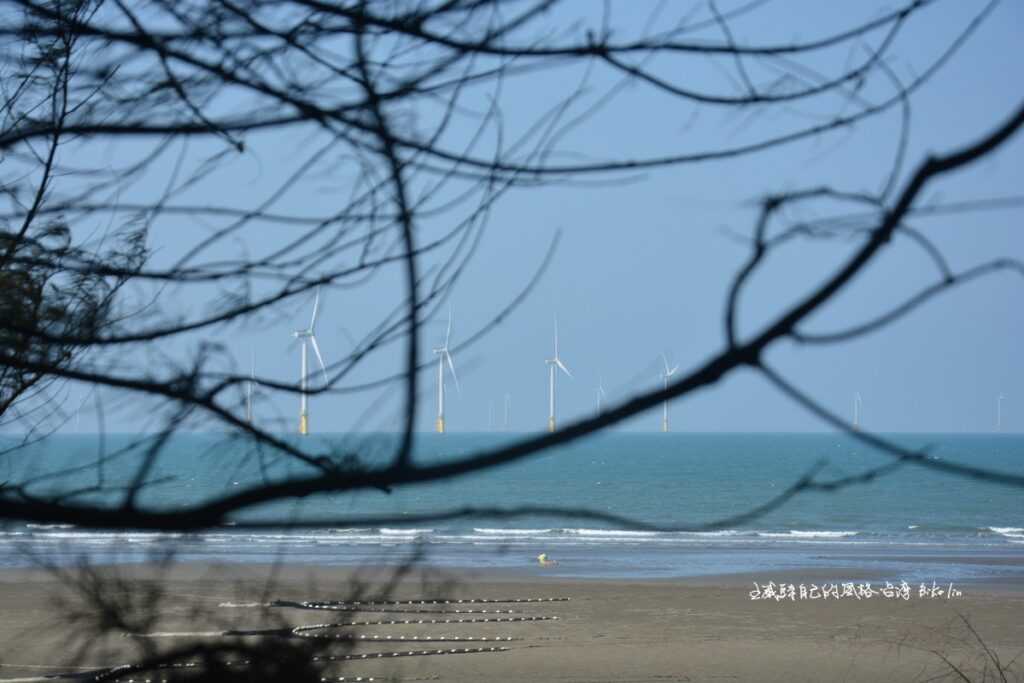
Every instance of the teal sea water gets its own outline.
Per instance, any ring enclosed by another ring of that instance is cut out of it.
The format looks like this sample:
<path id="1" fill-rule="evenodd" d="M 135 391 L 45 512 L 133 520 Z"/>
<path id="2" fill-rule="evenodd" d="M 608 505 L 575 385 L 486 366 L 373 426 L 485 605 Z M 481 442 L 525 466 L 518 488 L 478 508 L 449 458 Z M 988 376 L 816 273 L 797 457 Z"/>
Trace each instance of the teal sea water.
<path id="1" fill-rule="evenodd" d="M 744 514 L 770 501 L 818 463 L 828 462 L 817 476 L 824 481 L 863 472 L 889 460 L 844 434 L 620 434 L 594 436 L 515 464 L 446 481 L 401 488 L 388 494 L 379 491 L 312 497 L 246 511 L 244 519 L 294 521 L 331 518 L 340 522 L 327 528 L 245 530 L 228 525 L 199 534 L 165 534 L 127 530 L 90 530 L 75 526 L 10 523 L 0 528 L 0 566 L 24 566 L 41 561 L 140 562 L 172 549 L 181 560 L 264 563 L 276 560 L 322 564 L 398 563 L 420 553 L 439 566 L 528 568 L 542 551 L 560 561 L 551 574 L 604 577 L 662 577 L 836 566 L 876 569 L 905 579 L 1021 578 L 1018 567 L 1024 560 L 1024 490 L 908 466 L 883 478 L 834 492 L 808 491 L 755 519 L 721 528 L 690 531 L 644 531 L 564 514 L 459 519 L 440 522 L 415 522 L 412 517 L 465 506 L 509 508 L 548 505 L 620 515 L 661 527 L 695 527 Z M 281 480 L 306 466 L 223 435 L 181 434 L 172 438 L 155 462 L 150 478 L 158 482 L 141 492 L 139 502 L 171 511 L 267 480 Z M 0 481 L 38 480 L 31 490 L 38 495 L 82 489 L 102 480 L 108 491 L 81 497 L 114 506 L 121 500 L 117 487 L 131 482 L 149 438 L 129 435 L 67 435 L 5 452 L 0 458 Z M 1024 435 L 894 435 L 904 445 L 929 448 L 933 457 L 1024 476 Z M 510 434 L 431 434 L 418 437 L 416 458 L 420 463 L 450 459 L 520 437 Z M 384 463 L 393 451 L 394 436 L 320 435 L 300 442 L 310 451 L 356 454 L 368 465 Z M 393 517 L 387 525 L 345 524 L 345 518 Z M 62 477 L 50 475 L 77 466 Z"/>

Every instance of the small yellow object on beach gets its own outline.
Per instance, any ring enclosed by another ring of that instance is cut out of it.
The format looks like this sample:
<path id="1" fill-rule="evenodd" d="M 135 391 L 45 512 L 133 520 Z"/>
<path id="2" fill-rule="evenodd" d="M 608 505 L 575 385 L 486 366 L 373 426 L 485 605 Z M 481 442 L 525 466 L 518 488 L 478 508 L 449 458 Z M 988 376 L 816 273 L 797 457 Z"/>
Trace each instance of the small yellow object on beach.
<path id="1" fill-rule="evenodd" d="M 537 558 L 539 565 L 545 567 L 558 565 L 557 561 L 549 559 L 546 553 L 541 553 Z"/>

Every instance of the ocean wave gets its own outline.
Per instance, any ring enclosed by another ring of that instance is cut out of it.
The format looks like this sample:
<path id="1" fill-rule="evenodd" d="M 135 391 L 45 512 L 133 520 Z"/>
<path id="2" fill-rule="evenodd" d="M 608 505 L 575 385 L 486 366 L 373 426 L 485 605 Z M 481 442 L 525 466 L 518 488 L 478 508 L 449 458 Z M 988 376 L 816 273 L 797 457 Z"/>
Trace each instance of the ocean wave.
<path id="1" fill-rule="evenodd" d="M 845 545 L 849 544 L 916 545 L 925 540 L 929 546 L 956 543 L 1000 545 L 1024 543 L 1024 527 L 971 527 L 961 530 L 925 531 L 926 525 L 911 531 L 780 529 L 725 529 L 706 531 L 659 531 L 591 528 L 495 528 L 491 527 L 395 528 L 355 528 L 312 530 L 264 530 L 248 532 L 222 529 L 190 534 L 130 531 L 92 531 L 62 528 L 0 531 L 0 539 L 7 543 L 35 543 L 54 548 L 77 544 L 85 548 L 115 547 L 119 544 L 154 547 L 164 543 L 177 542 L 187 549 L 196 545 L 212 548 L 261 548 L 266 550 L 290 546 L 301 549 L 316 547 L 410 547 L 417 544 L 441 546 L 476 545 L 496 547 L 577 547 L 581 548 L 652 547 L 770 547 L 776 544 L 812 543 Z"/>
<path id="2" fill-rule="evenodd" d="M 1016 541 L 1020 541 L 1024 540 L 1024 528 L 1016 527 L 987 527 L 988 530 L 1007 538 Z"/>
<path id="3" fill-rule="evenodd" d="M 784 532 L 757 532 L 757 537 L 768 538 L 788 538 L 797 539 L 820 538 L 844 538 L 854 536 L 861 532 L 855 531 L 818 531 L 791 530 Z"/>
<path id="4" fill-rule="evenodd" d="M 22 537 L 33 542 L 56 543 L 77 543 L 89 545 L 112 545 L 124 543 L 139 544 L 152 544 L 182 539 L 187 534 L 177 533 L 151 532 L 88 532 L 42 530 L 27 534 Z"/>
<path id="5" fill-rule="evenodd" d="M 27 528 L 36 529 L 50 530 L 55 529 L 68 529 L 75 528 L 75 525 L 71 524 L 38 524 L 28 523 L 25 525 Z"/>
<path id="6" fill-rule="evenodd" d="M 635 531 L 617 530 L 595 529 L 579 528 L 577 529 L 561 529 L 560 531 L 566 534 L 587 537 L 616 538 L 649 538 L 658 536 L 660 532 L 650 531 Z"/>

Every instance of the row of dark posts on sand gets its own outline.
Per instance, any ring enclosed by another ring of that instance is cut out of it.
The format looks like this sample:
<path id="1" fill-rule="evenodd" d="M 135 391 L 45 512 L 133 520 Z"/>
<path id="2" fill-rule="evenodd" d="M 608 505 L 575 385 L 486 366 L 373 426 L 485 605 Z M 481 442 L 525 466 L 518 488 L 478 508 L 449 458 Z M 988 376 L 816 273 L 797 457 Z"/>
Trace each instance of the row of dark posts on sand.
<path id="1" fill-rule="evenodd" d="M 411 644 L 449 642 L 489 644 L 471 647 L 403 649 L 360 653 L 331 654 L 325 653 L 311 656 L 310 661 L 317 664 L 383 660 L 392 658 L 509 652 L 512 648 L 499 644 L 526 640 L 523 636 L 401 635 L 330 633 L 334 629 L 368 626 L 423 626 L 495 623 L 505 624 L 554 621 L 560 618 L 556 615 L 523 614 L 515 609 L 482 609 L 460 606 L 488 604 L 494 605 L 566 602 L 568 597 L 542 597 L 538 598 L 492 598 L 353 601 L 314 600 L 308 601 L 276 600 L 264 603 L 220 603 L 219 608 L 238 608 L 285 609 L 330 612 L 404 615 L 408 618 L 367 619 L 271 628 L 236 629 L 202 632 L 166 632 L 125 634 L 134 638 L 187 638 L 232 637 L 289 638 L 324 640 L 354 644 L 371 643 L 407 646 Z M 50 674 L 39 680 L 86 680 L 96 682 L 121 681 L 125 683 L 167 683 L 172 672 L 197 674 L 203 663 L 195 661 L 167 661 L 156 665 L 126 664 L 81 672 Z M 382 680 L 372 676 L 323 676 L 321 682 L 373 681 Z M 219 662 L 221 666 L 245 671 L 252 662 L 241 659 Z M 158 673 L 159 678 L 135 676 Z M 425 618 L 421 615 L 440 615 Z"/>

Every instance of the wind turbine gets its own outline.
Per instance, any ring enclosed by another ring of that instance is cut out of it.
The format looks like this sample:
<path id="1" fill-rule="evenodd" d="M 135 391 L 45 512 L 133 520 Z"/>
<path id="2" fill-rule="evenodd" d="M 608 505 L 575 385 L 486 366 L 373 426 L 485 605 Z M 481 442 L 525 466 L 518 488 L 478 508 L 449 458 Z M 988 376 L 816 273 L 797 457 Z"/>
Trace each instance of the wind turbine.
<path id="1" fill-rule="evenodd" d="M 855 392 L 853 406 L 854 410 L 853 423 L 853 427 L 856 431 L 860 429 L 860 418 L 862 402 L 861 396 L 859 392 Z"/>
<path id="2" fill-rule="evenodd" d="M 556 366 L 562 370 L 569 378 L 573 377 L 560 358 L 558 348 L 558 339 L 557 316 L 554 320 L 555 337 L 554 338 L 554 358 L 545 360 L 549 367 L 549 408 L 548 431 L 555 432 L 555 371 Z"/>
<path id="3" fill-rule="evenodd" d="M 603 402 L 606 397 L 606 392 L 603 386 L 603 380 L 599 377 L 599 383 L 597 388 L 598 408 L 598 414 L 603 413 Z"/>
<path id="4" fill-rule="evenodd" d="M 669 379 L 679 368 L 678 364 L 671 368 L 670 369 L 667 359 L 663 353 L 661 357 L 663 361 L 664 370 L 661 376 L 663 380 L 663 386 L 666 391 Z M 667 398 L 663 404 L 663 409 L 662 432 L 669 432 L 668 402 Z"/>
<path id="5" fill-rule="evenodd" d="M 444 400 L 445 395 L 444 380 L 444 367 L 446 363 L 456 384 L 457 390 L 461 393 L 457 377 L 451 355 L 448 348 L 450 337 L 452 322 L 452 312 L 450 307 L 447 330 L 443 346 L 433 349 L 434 354 L 438 356 L 438 413 L 436 425 L 436 431 L 439 433 L 445 433 Z"/>
<path id="6" fill-rule="evenodd" d="M 307 394 L 308 354 L 307 346 L 311 344 L 321 366 L 325 383 L 328 381 L 325 365 L 315 335 L 315 326 L 317 321 L 320 293 L 318 288 L 315 299 L 313 311 L 309 327 L 305 329 L 295 331 L 292 335 L 302 343 L 301 353 L 300 400 L 300 420 L 299 431 L 300 435 L 308 435 L 308 398 Z"/>
<path id="7" fill-rule="evenodd" d="M 1004 394 L 999 394 L 997 398 L 997 411 L 996 430 L 1000 432 L 1002 431 L 1002 403 L 1005 398 Z"/>

